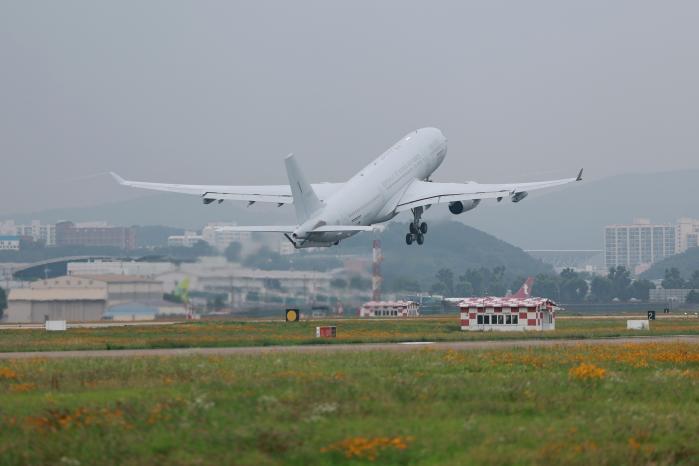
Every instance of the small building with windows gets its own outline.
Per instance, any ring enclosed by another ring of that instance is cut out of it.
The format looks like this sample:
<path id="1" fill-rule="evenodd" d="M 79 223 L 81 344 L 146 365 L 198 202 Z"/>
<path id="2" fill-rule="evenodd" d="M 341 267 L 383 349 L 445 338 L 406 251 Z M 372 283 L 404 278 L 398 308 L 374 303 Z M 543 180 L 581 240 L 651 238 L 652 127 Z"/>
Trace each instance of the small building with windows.
<path id="1" fill-rule="evenodd" d="M 419 317 L 419 304 L 413 301 L 369 301 L 362 306 L 359 311 L 359 317 Z"/>
<path id="2" fill-rule="evenodd" d="M 20 250 L 20 236 L 4 235 L 0 235 L 0 250 L 13 250 L 17 251 Z"/>
<path id="3" fill-rule="evenodd" d="M 492 330 L 497 331 L 554 330 L 556 313 L 559 308 L 554 302 L 546 298 L 533 298 L 519 299 L 488 297 L 466 298 L 459 303 L 460 311 L 460 325 L 462 330 L 479 331 Z"/>

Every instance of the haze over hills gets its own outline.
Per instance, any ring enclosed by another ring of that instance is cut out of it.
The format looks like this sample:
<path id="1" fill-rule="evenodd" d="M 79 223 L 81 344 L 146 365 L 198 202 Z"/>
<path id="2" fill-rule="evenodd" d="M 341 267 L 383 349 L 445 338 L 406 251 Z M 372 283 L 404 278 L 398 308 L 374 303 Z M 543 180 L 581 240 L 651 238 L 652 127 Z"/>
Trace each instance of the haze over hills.
<path id="1" fill-rule="evenodd" d="M 699 170 L 644 174 L 628 174 L 577 183 L 555 190 L 533 194 L 517 204 L 504 200 L 499 204 L 485 201 L 477 208 L 460 216 L 464 222 L 525 249 L 603 249 L 603 229 L 605 225 L 617 223 L 631 223 L 634 218 L 645 217 L 656 223 L 674 223 L 679 217 L 690 217 L 699 218 L 699 205 L 696 201 L 699 196 Z"/>
<path id="2" fill-rule="evenodd" d="M 458 220 L 525 249 L 602 249 L 603 225 L 630 222 L 636 217 L 648 217 L 654 222 L 674 222 L 681 216 L 699 217 L 699 183 L 699 170 L 648 174 L 629 174 L 578 183 L 560 189 L 532 194 L 517 205 L 504 199 L 500 204 L 488 199 L 475 209 L 458 216 L 451 215 L 445 206 L 435 206 L 426 212 L 424 219 L 428 222 L 445 219 Z M 294 211 L 290 206 L 278 207 L 257 204 L 248 208 L 242 203 L 229 202 L 204 206 L 198 197 L 175 194 L 148 194 L 136 199 L 80 208 L 55 209 L 26 214 L 6 215 L 1 217 L 22 222 L 38 219 L 47 222 L 68 219 L 75 221 L 104 220 L 117 225 L 167 225 L 180 228 L 199 229 L 208 222 L 235 222 L 239 224 L 287 224 L 295 222 Z M 402 214 L 396 220 L 407 221 L 409 214 Z M 527 179 L 546 178 L 528 176 Z M 492 180 L 478 180 L 486 183 Z"/>
<path id="3" fill-rule="evenodd" d="M 194 230 L 198 230 L 210 222 L 232 222 L 240 224 L 269 224 L 277 222 L 288 224 L 294 222 L 294 212 L 292 207 L 286 206 L 278 208 L 270 205 L 260 204 L 247 208 L 242 202 L 226 202 L 220 205 L 216 203 L 203 205 L 201 199 L 196 196 L 168 193 L 146 193 L 141 197 L 128 200 L 86 207 L 53 209 L 27 214 L 5 215 L 0 218 L 13 219 L 18 222 L 28 222 L 35 218 L 45 222 L 55 222 L 61 220 L 83 221 L 104 220 L 115 225 L 163 225 Z"/>
<path id="4" fill-rule="evenodd" d="M 646 271 L 641 274 L 641 278 L 652 279 L 663 279 L 666 269 L 677 268 L 683 278 L 688 279 L 695 270 L 699 270 L 699 247 L 688 248 L 684 253 L 674 255 L 666 258 L 654 264 Z"/>

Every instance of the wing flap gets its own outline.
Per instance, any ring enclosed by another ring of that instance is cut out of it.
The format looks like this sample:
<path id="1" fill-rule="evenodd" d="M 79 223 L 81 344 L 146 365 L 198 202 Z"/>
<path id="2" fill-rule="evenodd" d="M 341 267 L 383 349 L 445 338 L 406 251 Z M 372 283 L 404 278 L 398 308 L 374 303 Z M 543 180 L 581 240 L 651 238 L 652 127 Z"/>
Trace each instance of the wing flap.
<path id="1" fill-rule="evenodd" d="M 316 228 L 312 231 L 313 233 L 320 232 L 355 232 L 374 231 L 374 226 L 350 225 L 325 225 L 320 227 Z"/>

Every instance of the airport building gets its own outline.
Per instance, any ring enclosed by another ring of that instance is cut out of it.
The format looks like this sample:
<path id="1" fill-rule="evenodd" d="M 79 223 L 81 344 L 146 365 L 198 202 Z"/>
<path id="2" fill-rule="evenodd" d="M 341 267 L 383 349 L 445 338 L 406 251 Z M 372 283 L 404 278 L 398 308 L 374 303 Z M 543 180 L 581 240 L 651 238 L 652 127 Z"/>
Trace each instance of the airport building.
<path id="1" fill-rule="evenodd" d="M 83 276 L 67 276 L 34 282 L 27 288 L 11 289 L 8 297 L 7 322 L 29 323 L 50 320 L 83 321 L 94 321 L 102 319 L 106 312 L 115 312 L 121 310 L 130 310 L 131 315 L 135 315 L 135 308 L 140 315 L 148 308 L 152 318 L 161 313 L 178 314 L 185 314 L 184 306 L 163 302 L 162 282 L 137 276 L 119 275 L 87 275 Z"/>
<path id="2" fill-rule="evenodd" d="M 334 278 L 333 274 L 310 271 L 284 270 L 265 270 L 243 267 L 238 264 L 228 262 L 222 257 L 203 258 L 198 263 L 183 263 L 175 270 L 158 275 L 158 279 L 163 281 L 165 290 L 173 290 L 185 279 L 189 280 L 191 290 L 217 294 L 225 294 L 234 310 L 249 306 L 261 306 L 267 303 L 284 303 L 293 298 L 300 300 L 304 303 L 319 295 L 327 296 L 331 293 L 330 281 Z"/>
<path id="3" fill-rule="evenodd" d="M 646 219 L 636 219 L 633 224 L 619 225 L 609 225 L 605 227 L 604 239 L 605 259 L 605 264 L 607 268 L 623 266 L 634 273 L 639 273 L 648 268 L 651 264 L 676 253 L 676 227 L 668 224 L 652 224 Z"/>
<path id="4" fill-rule="evenodd" d="M 177 266 L 170 262 L 151 262 L 129 261 L 102 259 L 98 259 L 85 262 L 69 262 L 67 265 L 67 275 L 73 275 L 77 276 L 84 275 L 135 275 L 152 278 L 164 273 L 176 270 Z"/>
<path id="5" fill-rule="evenodd" d="M 34 282 L 29 287 L 10 290 L 8 298 L 8 307 L 5 312 L 7 322 L 14 323 L 40 323 L 46 320 L 91 321 L 100 320 L 106 307 L 107 299 L 107 292 L 105 284 L 91 280 L 63 277 L 54 279 Z"/>
<path id="6" fill-rule="evenodd" d="M 413 301 L 369 301 L 362 306 L 359 311 L 359 317 L 419 317 L 419 304 Z"/>
<path id="7" fill-rule="evenodd" d="M 236 263 L 230 263 L 223 257 L 202 257 L 198 262 L 174 264 L 170 262 L 142 262 L 111 260 L 96 260 L 88 262 L 72 262 L 67 265 L 68 276 L 94 275 L 98 274 L 115 275 L 139 275 L 162 282 L 164 293 L 172 293 L 183 280 L 187 279 L 191 285 L 189 290 L 217 294 L 223 294 L 228 297 L 228 302 L 235 308 L 250 304 L 283 303 L 292 298 L 301 300 L 298 304 L 309 302 L 319 295 L 327 297 L 336 292 L 329 284 L 338 274 L 298 270 L 265 270 L 248 268 Z M 347 278 L 344 269 L 341 275 Z"/>
<path id="8" fill-rule="evenodd" d="M 542 331 L 555 329 L 556 312 L 560 308 L 552 301 L 545 298 L 535 298 L 517 299 L 488 297 L 484 298 L 475 297 L 465 299 L 459 303 L 460 311 L 460 320 L 461 330 L 470 331 L 525 331 L 529 330 Z"/>

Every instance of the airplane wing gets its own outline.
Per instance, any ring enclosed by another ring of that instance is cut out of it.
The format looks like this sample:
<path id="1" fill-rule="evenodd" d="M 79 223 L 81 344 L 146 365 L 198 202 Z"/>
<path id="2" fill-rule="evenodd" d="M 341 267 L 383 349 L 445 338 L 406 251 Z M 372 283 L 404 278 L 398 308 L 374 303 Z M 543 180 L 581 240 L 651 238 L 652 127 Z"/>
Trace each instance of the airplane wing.
<path id="1" fill-rule="evenodd" d="M 201 196 L 206 204 L 216 201 L 230 200 L 254 202 L 267 202 L 280 204 L 293 204 L 293 199 L 289 185 L 234 186 L 210 185 L 191 185 L 147 182 L 127 180 L 115 173 L 109 172 L 120 185 L 144 189 L 196 195 Z M 311 185 L 320 199 L 325 199 L 341 187 L 343 183 L 322 183 Z"/>
<path id="2" fill-rule="evenodd" d="M 582 180 L 582 168 L 577 177 L 555 180 L 535 182 L 496 184 L 464 183 L 438 183 L 421 181 L 417 180 L 410 184 L 396 206 L 395 211 L 400 212 L 421 206 L 459 201 L 495 198 L 511 197 L 515 202 L 524 198 L 528 191 L 558 186 L 573 182 Z"/>

